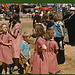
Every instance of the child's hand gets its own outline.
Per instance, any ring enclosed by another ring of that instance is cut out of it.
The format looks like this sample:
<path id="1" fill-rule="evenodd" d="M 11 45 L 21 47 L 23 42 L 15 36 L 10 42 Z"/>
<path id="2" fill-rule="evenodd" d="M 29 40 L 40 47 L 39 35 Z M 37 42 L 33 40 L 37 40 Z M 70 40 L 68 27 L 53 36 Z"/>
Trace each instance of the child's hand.
<path id="1" fill-rule="evenodd" d="M 10 25 L 10 23 L 7 24 Z"/>
<path id="2" fill-rule="evenodd" d="M 64 33 L 62 33 L 62 36 L 64 36 Z"/>
<path id="3" fill-rule="evenodd" d="M 0 40 L 0 44 L 3 44 L 3 42 L 4 41 Z"/>
<path id="4" fill-rule="evenodd" d="M 12 29 L 13 25 L 13 23 L 11 23 L 10 29 Z"/>
<path id="5" fill-rule="evenodd" d="M 56 55 L 58 55 L 58 52 L 56 52 Z"/>
<path id="6" fill-rule="evenodd" d="M 28 58 L 28 59 L 29 60 L 31 57 Z"/>
<path id="7" fill-rule="evenodd" d="M 29 59 L 24 56 L 24 57 L 27 61 Z"/>

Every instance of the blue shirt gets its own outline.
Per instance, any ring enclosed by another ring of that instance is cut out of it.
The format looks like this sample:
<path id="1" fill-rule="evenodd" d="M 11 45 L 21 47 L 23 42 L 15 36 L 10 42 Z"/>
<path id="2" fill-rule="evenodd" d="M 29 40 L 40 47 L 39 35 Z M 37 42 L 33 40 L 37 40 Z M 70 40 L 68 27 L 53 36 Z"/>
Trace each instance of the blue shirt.
<path id="1" fill-rule="evenodd" d="M 55 23 L 54 21 L 54 25 L 50 28 L 54 28 L 56 31 L 56 37 L 62 37 L 62 32 L 61 34 L 60 26 L 62 26 L 62 29 L 65 37 L 64 25 L 62 22 L 63 21 L 56 21 Z"/>
<path id="2" fill-rule="evenodd" d="M 30 44 L 25 41 L 22 41 L 21 45 L 20 43 L 20 49 L 23 53 L 26 58 L 30 58 L 29 57 L 30 45 Z M 22 54 L 21 57 L 23 58 Z"/>

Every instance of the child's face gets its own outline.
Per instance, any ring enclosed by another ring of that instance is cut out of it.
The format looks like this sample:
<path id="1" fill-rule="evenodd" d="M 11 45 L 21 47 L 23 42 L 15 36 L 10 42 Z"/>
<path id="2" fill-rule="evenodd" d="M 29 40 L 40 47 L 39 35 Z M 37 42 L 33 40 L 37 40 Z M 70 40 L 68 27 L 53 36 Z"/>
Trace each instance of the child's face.
<path id="1" fill-rule="evenodd" d="M 27 42 L 31 41 L 30 40 L 30 36 L 27 36 L 26 39 Z"/>
<path id="2" fill-rule="evenodd" d="M 73 12 L 75 11 L 70 11 L 71 14 L 75 13 Z"/>
<path id="3" fill-rule="evenodd" d="M 3 25 L 2 28 L 3 32 L 6 33 L 7 31 L 7 25 Z"/>

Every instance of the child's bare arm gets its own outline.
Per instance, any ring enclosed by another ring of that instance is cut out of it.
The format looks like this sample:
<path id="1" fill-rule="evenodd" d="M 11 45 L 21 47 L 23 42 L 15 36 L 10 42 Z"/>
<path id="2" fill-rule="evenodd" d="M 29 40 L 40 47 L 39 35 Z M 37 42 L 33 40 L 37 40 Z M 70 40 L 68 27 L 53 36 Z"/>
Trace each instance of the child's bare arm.
<path id="1" fill-rule="evenodd" d="M 29 51 L 29 60 L 31 57 L 31 51 Z"/>
<path id="2" fill-rule="evenodd" d="M 62 26 L 60 26 L 60 31 L 61 29 L 62 36 L 64 36 L 63 29 L 62 31 Z"/>
<path id="3" fill-rule="evenodd" d="M 12 35 L 16 38 L 18 34 L 18 30 L 16 30 L 15 33 L 12 31 L 11 32 Z"/>
<path id="4" fill-rule="evenodd" d="M 8 46 L 12 46 L 12 41 L 8 42 L 10 43 L 6 43 L 2 41 L 1 40 L 1 44 Z"/>
<path id="5" fill-rule="evenodd" d="M 27 59 L 24 55 L 22 51 L 20 51 L 20 53 L 27 61 Z"/>
<path id="6" fill-rule="evenodd" d="M 13 24 L 11 24 L 10 30 L 11 34 L 15 37 L 17 37 L 18 34 L 18 30 L 15 31 L 15 33 L 13 32 L 12 27 Z"/>
<path id="7" fill-rule="evenodd" d="M 58 54 L 58 50 L 56 50 L 56 56 Z"/>

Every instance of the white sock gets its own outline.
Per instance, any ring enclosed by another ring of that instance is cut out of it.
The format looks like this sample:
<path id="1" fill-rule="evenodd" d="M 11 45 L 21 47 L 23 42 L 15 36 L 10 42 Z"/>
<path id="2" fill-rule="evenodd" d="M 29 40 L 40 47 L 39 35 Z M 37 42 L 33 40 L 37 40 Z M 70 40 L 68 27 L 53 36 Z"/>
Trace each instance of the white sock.
<path id="1" fill-rule="evenodd" d="M 2 71 L 2 74 L 5 74 L 5 71 Z"/>
<path id="2" fill-rule="evenodd" d="M 16 66 L 14 66 L 14 69 L 18 69 L 18 67 Z"/>
<path id="3" fill-rule="evenodd" d="M 10 74 L 8 71 L 7 74 Z"/>

